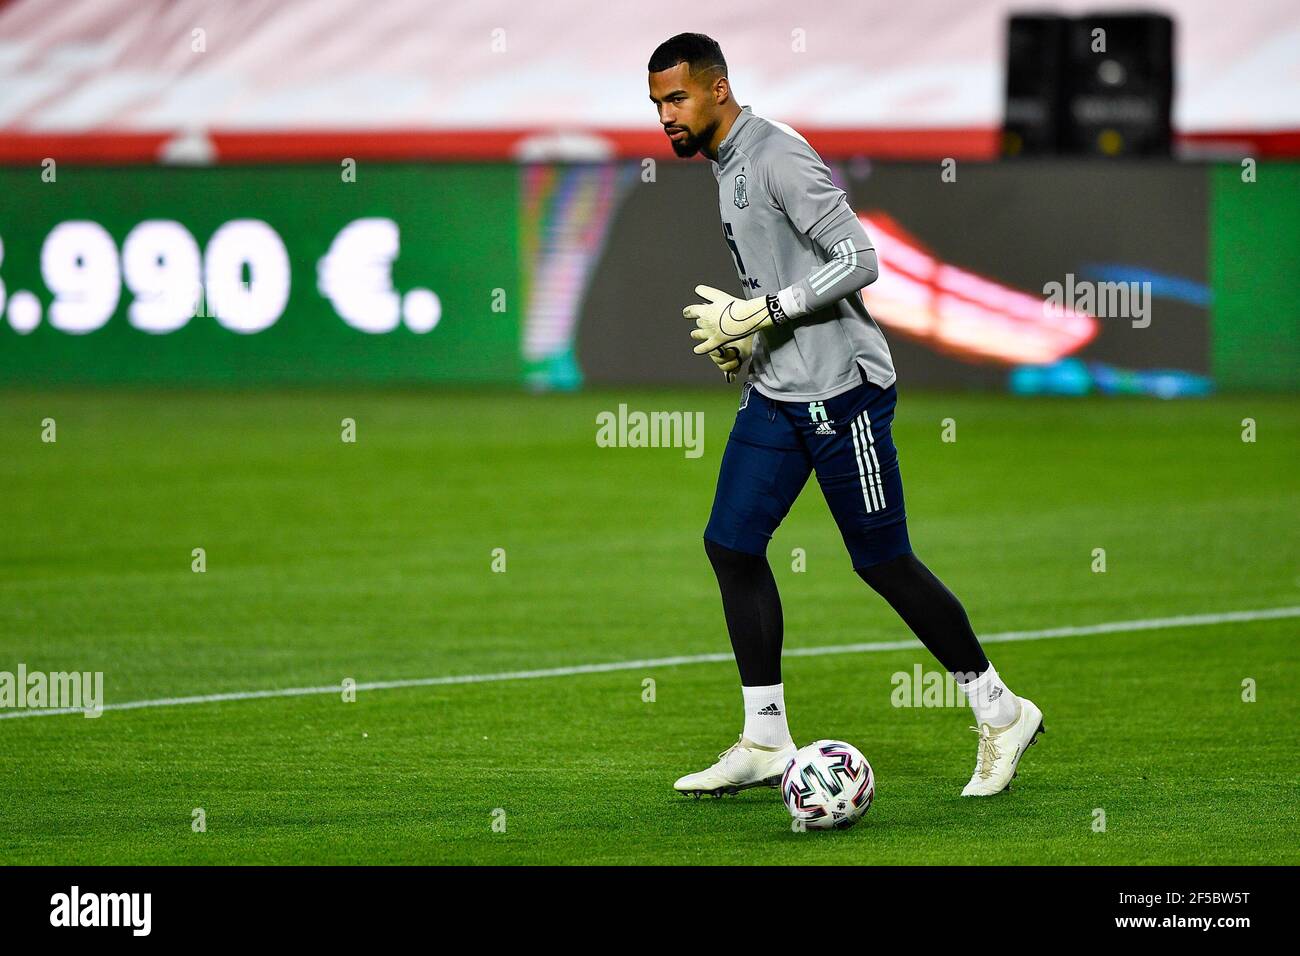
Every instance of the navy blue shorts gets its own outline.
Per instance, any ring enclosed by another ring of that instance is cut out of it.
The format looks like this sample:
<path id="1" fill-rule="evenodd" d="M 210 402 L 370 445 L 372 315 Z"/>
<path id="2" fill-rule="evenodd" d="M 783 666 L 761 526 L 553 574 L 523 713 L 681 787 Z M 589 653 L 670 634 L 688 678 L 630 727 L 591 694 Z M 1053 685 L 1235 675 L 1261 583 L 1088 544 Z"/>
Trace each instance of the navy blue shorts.
<path id="1" fill-rule="evenodd" d="M 818 403 L 774 401 L 747 384 L 742 388 L 740 408 L 723 456 L 711 515 L 704 538 L 734 550 L 757 555 L 765 554 L 768 543 L 814 470 L 855 569 L 870 567 L 910 552 L 897 452 L 890 432 L 897 398 L 895 386 L 884 389 L 866 382 L 850 391 Z"/>

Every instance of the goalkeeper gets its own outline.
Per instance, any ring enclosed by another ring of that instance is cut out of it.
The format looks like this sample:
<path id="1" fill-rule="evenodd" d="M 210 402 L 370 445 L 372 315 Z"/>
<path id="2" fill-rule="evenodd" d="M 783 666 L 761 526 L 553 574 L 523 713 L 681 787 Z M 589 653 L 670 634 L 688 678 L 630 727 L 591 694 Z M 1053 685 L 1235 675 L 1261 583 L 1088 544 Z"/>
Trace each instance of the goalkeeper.
<path id="1" fill-rule="evenodd" d="M 719 582 L 724 612 L 742 683 L 744 723 L 740 739 L 708 769 L 683 776 L 675 785 L 680 792 L 721 794 L 776 783 L 795 750 L 788 726 L 781 673 L 782 607 L 765 548 L 814 471 L 858 575 L 883 598 L 962 686 L 976 718 L 977 760 L 962 796 L 989 796 L 1008 788 L 1022 754 L 1042 729 L 1042 714 L 1034 703 L 1011 692 L 985 655 L 960 602 L 911 551 L 898 460 L 891 431 L 896 401 L 895 374 L 889 348 L 858 292 L 877 277 L 877 256 L 868 237 L 817 153 L 791 128 L 759 117 L 734 101 L 722 52 L 714 41 L 699 34 L 681 34 L 660 45 L 648 63 L 650 95 L 676 154 L 686 158 L 700 152 L 709 158 L 717 183 L 722 226 L 744 293 L 740 298 L 702 284 L 695 289 L 703 301 L 682 310 L 694 323 L 695 352 L 709 355 L 731 382 L 749 361 L 738 414 L 723 457 L 704 546 Z"/>

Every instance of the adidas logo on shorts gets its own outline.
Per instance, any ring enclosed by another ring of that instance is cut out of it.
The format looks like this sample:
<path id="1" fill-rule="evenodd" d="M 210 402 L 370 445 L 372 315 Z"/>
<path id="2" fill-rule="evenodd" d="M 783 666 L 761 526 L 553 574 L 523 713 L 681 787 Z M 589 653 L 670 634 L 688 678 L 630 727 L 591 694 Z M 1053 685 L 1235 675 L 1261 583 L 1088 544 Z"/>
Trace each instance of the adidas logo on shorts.
<path id="1" fill-rule="evenodd" d="M 820 422 L 814 434 L 818 436 L 834 436 L 835 432 L 831 422 Z"/>

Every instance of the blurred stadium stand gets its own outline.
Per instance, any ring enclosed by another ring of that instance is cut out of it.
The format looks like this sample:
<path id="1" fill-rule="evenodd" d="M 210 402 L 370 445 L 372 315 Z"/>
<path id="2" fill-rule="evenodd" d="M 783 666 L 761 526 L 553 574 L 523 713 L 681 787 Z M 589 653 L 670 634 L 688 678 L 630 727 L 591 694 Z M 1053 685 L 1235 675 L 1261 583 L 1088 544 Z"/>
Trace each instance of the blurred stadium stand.
<path id="1" fill-rule="evenodd" d="M 153 161 L 163 155 L 202 160 L 332 160 L 344 146 L 355 158 L 418 159 L 612 158 L 670 155 L 645 98 L 643 67 L 651 49 L 668 34 L 687 28 L 707 32 L 721 41 L 742 100 L 800 129 L 825 156 L 993 158 L 1002 123 L 1007 18 L 1026 6 L 998 0 L 911 3 L 760 0 L 727 5 L 666 0 L 650 5 L 599 4 L 584 0 L 553 0 L 547 3 L 372 0 L 8 0 L 0 3 L 0 160 L 20 163 L 48 155 L 53 144 L 64 157 L 101 161 Z M 1178 34 L 1173 127 L 1183 147 L 1217 145 L 1258 156 L 1300 154 L 1300 5 L 1284 0 L 1233 4 L 1228 16 L 1221 0 L 1179 0 L 1155 8 L 1176 17 Z M 1133 3 L 1065 0 L 1045 7 L 1065 15 L 1133 9 Z"/>

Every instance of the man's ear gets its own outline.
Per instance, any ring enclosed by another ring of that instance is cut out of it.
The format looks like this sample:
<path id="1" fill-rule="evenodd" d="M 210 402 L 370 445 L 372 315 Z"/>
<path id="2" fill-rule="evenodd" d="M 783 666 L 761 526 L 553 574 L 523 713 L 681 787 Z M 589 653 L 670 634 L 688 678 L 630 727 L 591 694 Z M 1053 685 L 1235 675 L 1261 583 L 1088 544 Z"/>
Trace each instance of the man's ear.
<path id="1" fill-rule="evenodd" d="M 719 106 L 724 105 L 730 100 L 731 96 L 728 78 L 723 74 L 716 79 L 713 88 L 715 99 L 715 103 Z"/>

